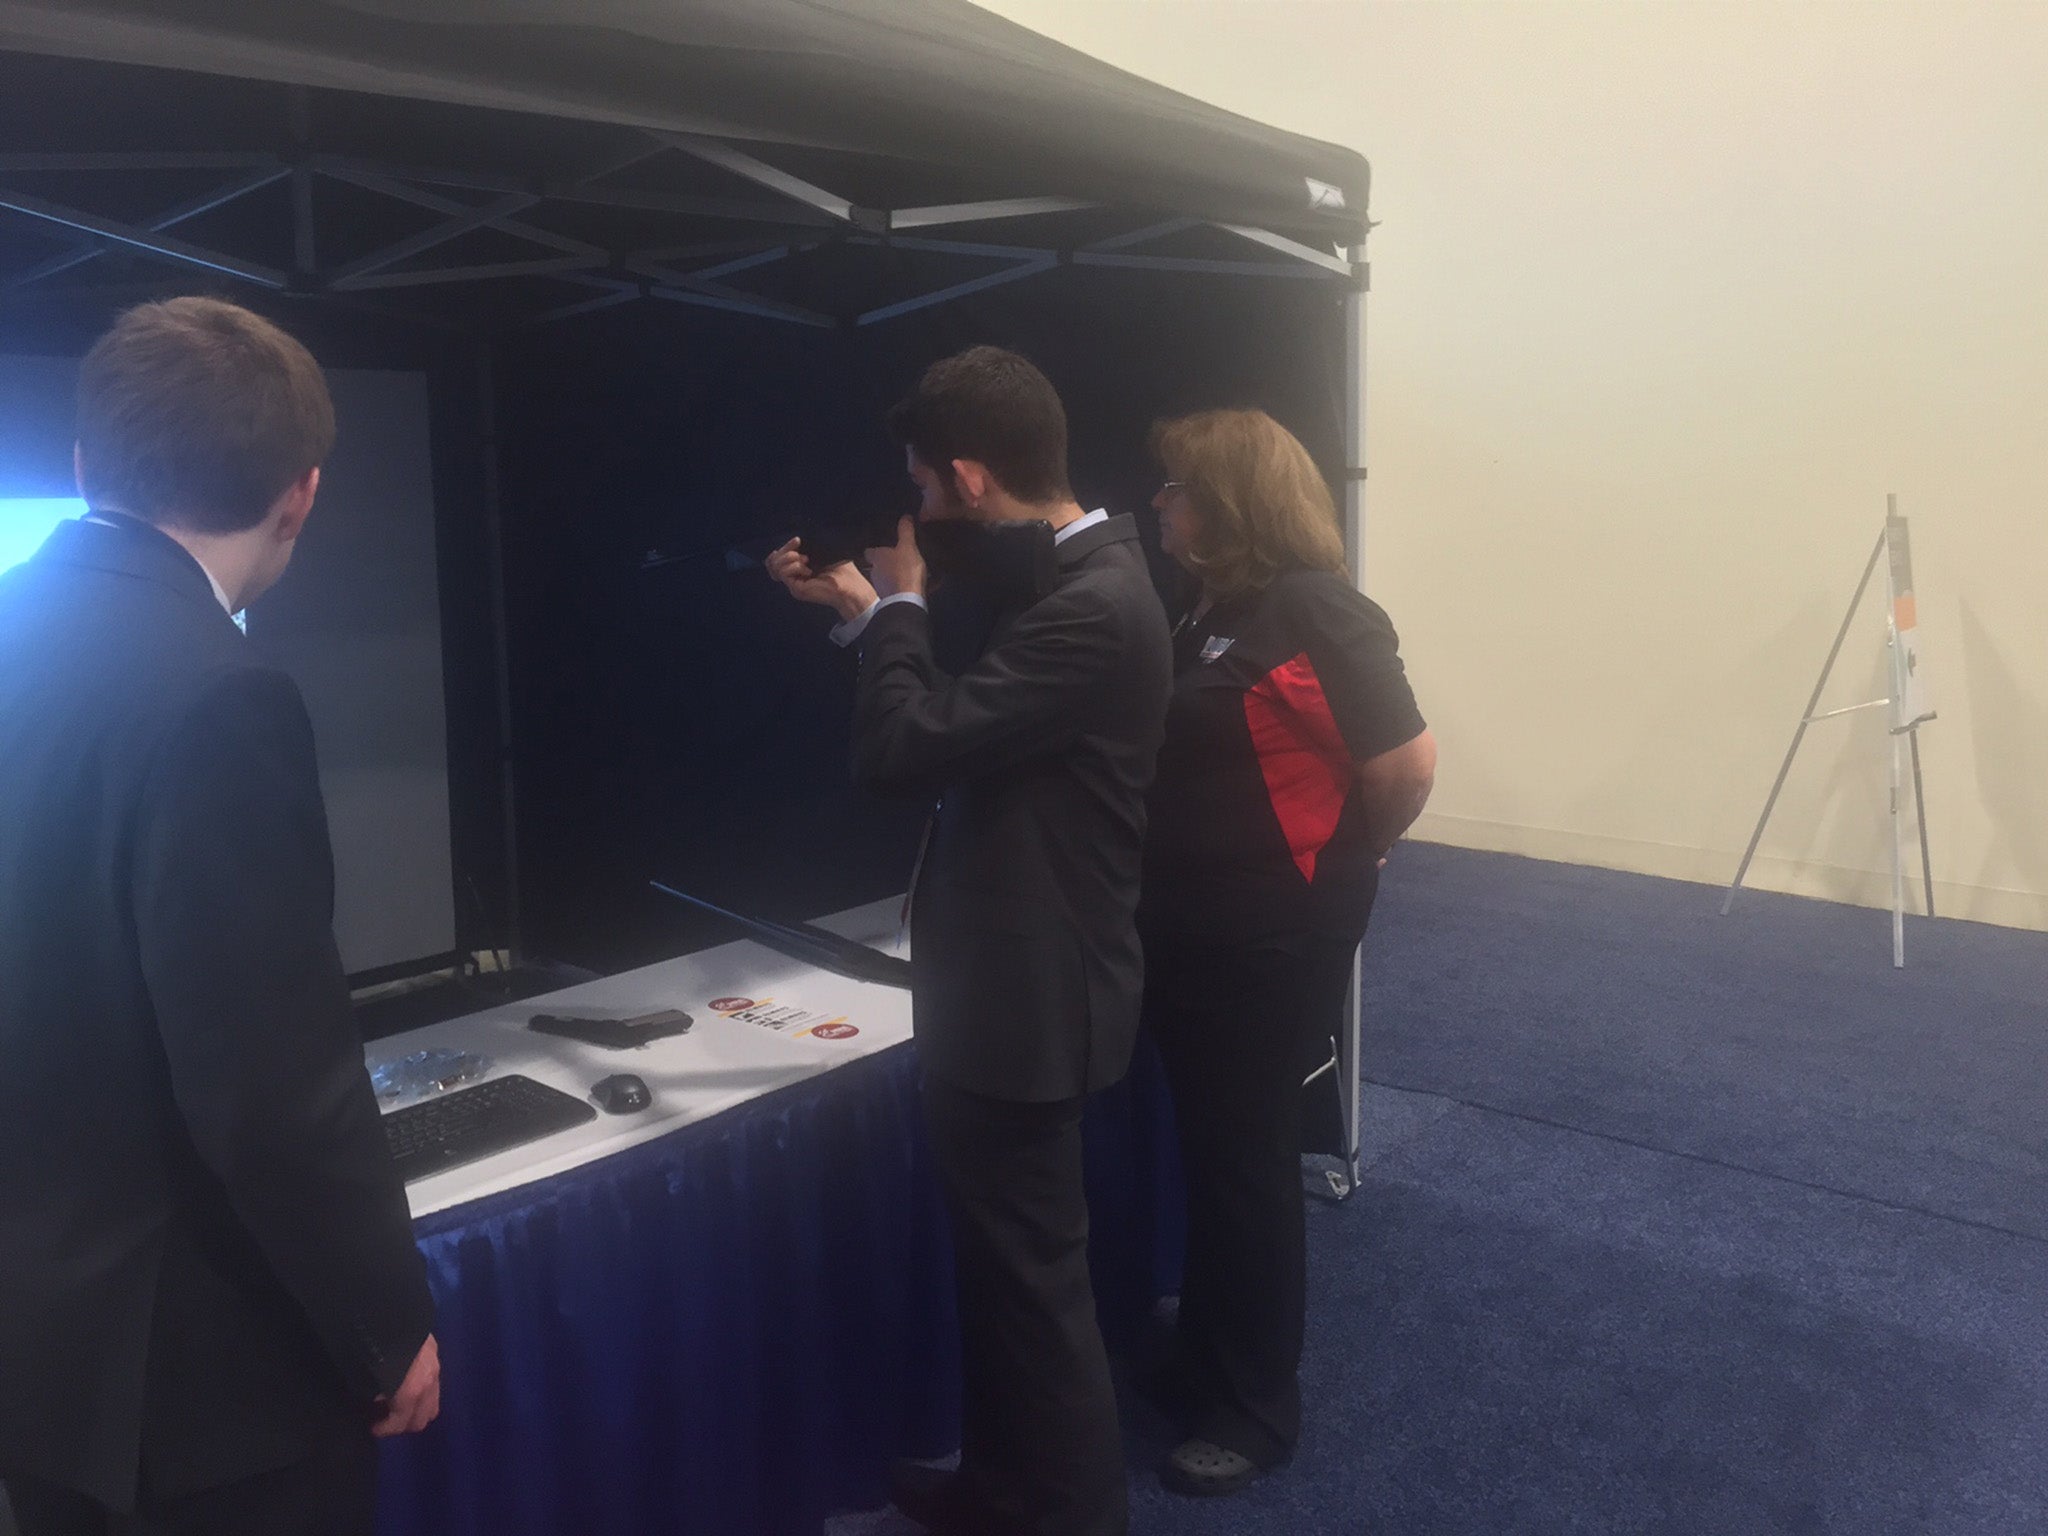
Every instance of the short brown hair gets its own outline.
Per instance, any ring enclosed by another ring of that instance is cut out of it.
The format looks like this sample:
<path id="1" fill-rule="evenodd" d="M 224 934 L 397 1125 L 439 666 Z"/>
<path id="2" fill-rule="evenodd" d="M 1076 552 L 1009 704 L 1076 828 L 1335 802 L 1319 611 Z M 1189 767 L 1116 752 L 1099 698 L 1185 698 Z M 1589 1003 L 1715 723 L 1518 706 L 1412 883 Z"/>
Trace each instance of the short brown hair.
<path id="1" fill-rule="evenodd" d="M 1150 448 L 1170 479 L 1183 485 L 1199 514 L 1199 532 L 1189 553 L 1189 563 L 1220 596 L 1263 587 L 1282 571 L 1307 569 L 1344 574 L 1347 568 L 1343 538 L 1330 490 L 1304 446 L 1276 420 L 1260 410 L 1212 410 L 1154 424 Z"/>
<path id="2" fill-rule="evenodd" d="M 278 496 L 327 457 L 336 436 L 333 408 L 321 370 L 306 348 L 275 325 L 237 305 L 209 298 L 183 297 L 132 307 L 100 338 L 82 363 L 76 400 L 82 493 L 89 504 L 198 533 L 234 533 L 258 525 Z"/>
<path id="3" fill-rule="evenodd" d="M 984 464 L 1005 492 L 1032 506 L 1071 499 L 1067 465 L 1067 419 L 1055 387 L 1037 367 L 1015 352 L 984 344 L 928 366 L 915 390 L 889 412 L 888 427 L 898 443 L 912 450 L 927 465 L 945 474 L 956 458 Z"/>

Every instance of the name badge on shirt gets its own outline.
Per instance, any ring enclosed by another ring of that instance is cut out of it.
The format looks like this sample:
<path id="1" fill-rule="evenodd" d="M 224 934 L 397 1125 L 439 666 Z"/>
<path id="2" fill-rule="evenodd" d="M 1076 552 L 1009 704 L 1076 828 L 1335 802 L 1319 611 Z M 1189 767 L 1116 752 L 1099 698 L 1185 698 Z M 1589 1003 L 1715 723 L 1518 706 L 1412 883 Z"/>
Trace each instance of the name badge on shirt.
<path id="1" fill-rule="evenodd" d="M 1205 641 L 1200 653 L 1201 663 L 1212 663 L 1222 656 L 1234 644 L 1234 637 L 1212 636 Z"/>

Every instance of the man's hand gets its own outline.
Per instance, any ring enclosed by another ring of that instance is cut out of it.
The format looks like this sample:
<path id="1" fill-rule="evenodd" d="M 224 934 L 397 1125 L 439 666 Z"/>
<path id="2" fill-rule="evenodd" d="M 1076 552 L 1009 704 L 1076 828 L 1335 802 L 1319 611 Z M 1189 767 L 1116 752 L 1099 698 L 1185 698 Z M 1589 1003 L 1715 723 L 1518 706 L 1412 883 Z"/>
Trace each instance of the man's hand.
<path id="1" fill-rule="evenodd" d="M 906 516 L 899 520 L 897 541 L 894 545 L 867 550 L 865 554 L 872 571 L 872 581 L 875 592 L 884 597 L 907 593 L 924 597 L 927 585 L 927 568 L 916 541 L 916 524 L 913 518 Z"/>
<path id="2" fill-rule="evenodd" d="M 382 1438 L 422 1431 L 436 1419 L 440 1410 L 440 1369 L 436 1339 L 430 1334 L 420 1349 L 395 1394 L 378 1402 L 379 1416 L 372 1424 L 372 1435 Z"/>
<path id="3" fill-rule="evenodd" d="M 876 589 L 851 562 L 842 562 L 815 573 L 797 538 L 793 538 L 769 554 L 765 563 L 769 575 L 802 601 L 833 608 L 844 622 L 856 618 L 878 599 Z"/>

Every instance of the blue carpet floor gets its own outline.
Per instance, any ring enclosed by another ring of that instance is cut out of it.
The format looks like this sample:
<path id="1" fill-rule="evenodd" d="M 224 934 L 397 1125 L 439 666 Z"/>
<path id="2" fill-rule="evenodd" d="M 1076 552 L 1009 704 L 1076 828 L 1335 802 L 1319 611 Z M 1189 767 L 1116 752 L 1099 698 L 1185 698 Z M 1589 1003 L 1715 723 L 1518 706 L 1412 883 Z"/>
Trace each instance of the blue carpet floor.
<path id="1" fill-rule="evenodd" d="M 1167 1495 L 1150 1472 L 1168 1433 L 1134 1398 L 1125 1404 L 1135 1536 L 1241 1533 L 1639 1533 L 2011 1536 L 2048 1531 L 2048 937 L 1947 922 L 1909 924 L 1907 971 L 1891 971 L 1886 914 L 1753 893 L 1725 920 L 1705 887 L 1441 848 L 1407 846 L 1390 875 L 1370 943 L 1366 997 L 1369 1179 L 1353 1202 L 1310 1208 L 1312 1313 L 1304 1379 L 1310 1424 L 1295 1462 L 1237 1499 L 1202 1504 Z M 904 1536 L 914 1528 L 887 1511 L 833 1521 L 831 1536 Z"/>

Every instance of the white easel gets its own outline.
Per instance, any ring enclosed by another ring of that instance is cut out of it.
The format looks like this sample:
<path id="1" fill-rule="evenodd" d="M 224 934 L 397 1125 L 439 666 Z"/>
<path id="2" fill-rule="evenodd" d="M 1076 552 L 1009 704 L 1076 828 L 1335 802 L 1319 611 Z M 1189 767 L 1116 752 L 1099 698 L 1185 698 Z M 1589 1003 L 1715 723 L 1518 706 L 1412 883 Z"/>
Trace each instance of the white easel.
<path id="1" fill-rule="evenodd" d="M 1889 802 L 1894 968 L 1904 966 L 1905 871 L 1902 849 L 1902 788 L 1909 751 L 1927 916 L 1934 916 L 1932 877 L 1917 729 L 1937 716 L 1929 706 L 1920 668 L 1907 520 L 1898 513 L 1896 494 L 1887 497 L 1887 519 L 1866 566 L 1720 911 L 1726 915 L 1744 881 L 1808 727 L 1814 723 L 1878 707 L 1889 708 L 1890 798 Z M 1816 714 L 1825 687 L 1880 558 L 1888 555 L 1886 628 L 1890 689 L 1887 697 Z"/>

